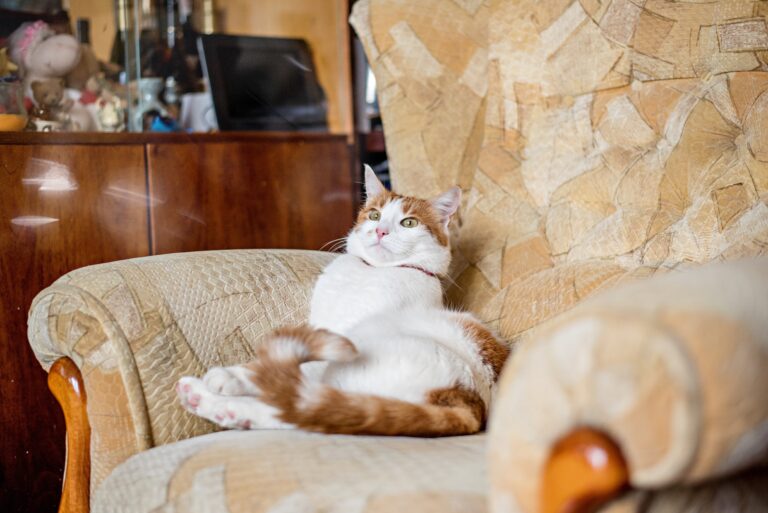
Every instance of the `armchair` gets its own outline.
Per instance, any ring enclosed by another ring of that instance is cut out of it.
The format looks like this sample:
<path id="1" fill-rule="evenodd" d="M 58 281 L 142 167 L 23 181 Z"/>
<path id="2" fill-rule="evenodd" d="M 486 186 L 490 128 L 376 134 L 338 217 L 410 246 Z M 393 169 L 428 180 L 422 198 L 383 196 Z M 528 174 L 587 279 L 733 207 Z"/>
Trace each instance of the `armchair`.
<path id="1" fill-rule="evenodd" d="M 764 394 L 768 364 L 768 259 L 768 67 L 764 8 L 749 0 L 717 0 L 707 3 L 611 1 L 360 0 L 351 17 L 375 72 L 395 189 L 425 197 L 457 183 L 467 192 L 456 229 L 448 302 L 480 314 L 516 347 L 502 377 L 488 435 L 431 440 L 337 437 L 288 432 L 213 433 L 214 427 L 187 414 L 174 402 L 172 384 L 180 374 L 201 374 L 207 367 L 246 360 L 264 332 L 280 324 L 303 320 L 313 279 L 334 255 L 305 252 L 236 251 L 162 256 L 95 266 L 70 273 L 38 296 L 30 311 L 29 340 L 46 370 L 56 361 L 83 379 L 90 437 L 70 441 L 69 454 L 91 457 L 89 480 L 69 466 L 64 495 L 95 511 L 478 511 L 508 512 L 623 511 L 763 511 L 768 509 L 768 399 Z"/>

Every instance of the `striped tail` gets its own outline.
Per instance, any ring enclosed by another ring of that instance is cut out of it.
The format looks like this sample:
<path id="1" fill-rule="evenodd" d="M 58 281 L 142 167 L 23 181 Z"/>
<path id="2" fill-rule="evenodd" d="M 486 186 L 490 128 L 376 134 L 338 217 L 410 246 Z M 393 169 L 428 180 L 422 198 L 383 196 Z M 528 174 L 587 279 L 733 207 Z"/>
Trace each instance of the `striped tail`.
<path id="1" fill-rule="evenodd" d="M 471 434 L 481 430 L 485 422 L 486 410 L 484 402 L 476 392 L 458 386 L 431 391 L 424 405 L 371 395 L 349 393 L 325 385 L 304 383 L 300 369 L 300 363 L 312 361 L 348 362 L 357 357 L 357 351 L 353 344 L 346 338 L 326 330 L 316 330 L 302 325 L 302 327 L 278 329 L 260 348 L 257 360 L 247 366 L 255 372 L 252 378 L 261 391 L 260 399 L 278 410 L 280 420 L 310 431 L 341 434 L 389 435 L 432 437 Z"/>

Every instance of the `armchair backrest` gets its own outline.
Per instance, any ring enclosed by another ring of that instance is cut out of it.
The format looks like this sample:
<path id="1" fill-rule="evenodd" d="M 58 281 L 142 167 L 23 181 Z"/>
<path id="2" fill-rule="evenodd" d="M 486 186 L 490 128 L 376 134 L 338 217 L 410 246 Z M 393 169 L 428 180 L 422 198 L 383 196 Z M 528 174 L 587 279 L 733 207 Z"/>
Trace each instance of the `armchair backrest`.
<path id="1" fill-rule="evenodd" d="M 362 40 L 375 74 L 395 188 L 407 194 L 430 195 L 458 183 L 465 191 L 452 274 L 456 283 L 448 298 L 497 325 L 502 334 L 512 339 L 563 311 L 593 292 L 624 281 L 685 265 L 765 253 L 768 246 L 768 4 L 744 0 L 721 0 L 704 3 L 617 0 L 605 1 L 362 0 L 356 4 L 351 20 Z"/>

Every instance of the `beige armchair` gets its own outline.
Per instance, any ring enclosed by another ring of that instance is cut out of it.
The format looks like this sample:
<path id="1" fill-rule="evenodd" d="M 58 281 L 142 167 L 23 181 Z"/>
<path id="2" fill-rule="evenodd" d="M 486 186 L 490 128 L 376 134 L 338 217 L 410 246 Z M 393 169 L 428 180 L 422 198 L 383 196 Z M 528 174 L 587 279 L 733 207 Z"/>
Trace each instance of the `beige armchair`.
<path id="1" fill-rule="evenodd" d="M 375 71 L 395 189 L 426 197 L 457 182 L 465 191 L 447 301 L 480 314 L 515 345 L 503 375 L 487 435 L 429 440 L 315 435 L 289 431 L 223 432 L 181 410 L 172 387 L 177 377 L 247 360 L 264 334 L 274 327 L 304 320 L 314 278 L 334 255 L 299 251 L 230 251 L 169 255 L 94 266 L 69 273 L 39 295 L 30 311 L 29 340 L 68 413 L 69 453 L 63 508 L 68 511 L 194 512 L 199 511 L 332 512 L 561 512 L 572 511 L 651 512 L 768 511 L 768 261 L 768 179 L 768 39 L 763 2 L 727 0 L 705 2 L 553 0 L 361 0 L 351 16 Z"/>

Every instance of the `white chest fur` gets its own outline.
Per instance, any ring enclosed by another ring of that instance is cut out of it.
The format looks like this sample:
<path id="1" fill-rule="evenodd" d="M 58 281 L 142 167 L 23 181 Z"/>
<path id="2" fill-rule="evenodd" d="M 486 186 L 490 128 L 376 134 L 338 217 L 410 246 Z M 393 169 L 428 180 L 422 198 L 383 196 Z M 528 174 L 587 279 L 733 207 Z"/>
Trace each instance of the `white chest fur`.
<path id="1" fill-rule="evenodd" d="M 346 334 L 356 324 L 371 316 L 384 312 L 402 310 L 409 307 L 432 307 L 439 308 L 442 304 L 442 293 L 439 280 L 417 269 L 398 267 L 372 267 L 353 255 L 345 254 L 340 256 L 325 269 L 315 286 L 311 304 L 310 324 L 315 327 L 328 329 L 340 334 Z"/>

